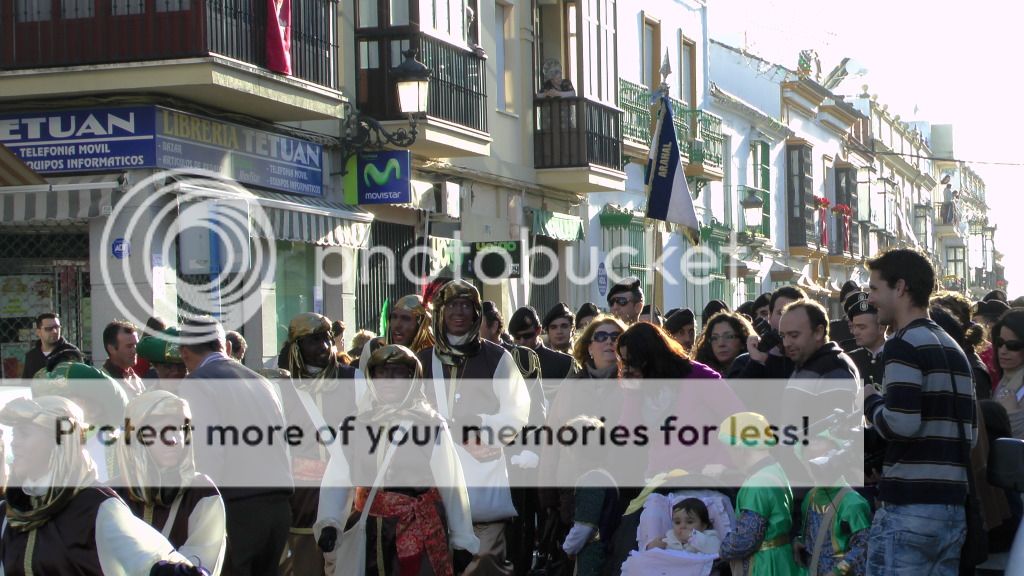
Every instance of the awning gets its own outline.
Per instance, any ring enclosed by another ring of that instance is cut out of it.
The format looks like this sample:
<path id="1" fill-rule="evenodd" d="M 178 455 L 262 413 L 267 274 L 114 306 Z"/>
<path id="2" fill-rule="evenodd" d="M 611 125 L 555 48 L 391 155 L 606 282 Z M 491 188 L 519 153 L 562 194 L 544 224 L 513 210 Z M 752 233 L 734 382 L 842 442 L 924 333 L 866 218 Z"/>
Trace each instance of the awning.
<path id="1" fill-rule="evenodd" d="M 0 143 L 0 186 L 37 185 L 47 183 L 44 179 L 27 165 L 16 155 L 5 146 Z"/>
<path id="2" fill-rule="evenodd" d="M 365 248 L 368 244 L 372 214 L 357 207 L 333 202 L 314 197 L 288 195 L 281 193 L 254 190 L 253 192 L 266 212 L 276 239 L 311 243 L 323 246 L 342 246 L 356 248 Z M 260 227 L 253 227 L 254 232 Z"/>
<path id="3" fill-rule="evenodd" d="M 807 293 L 812 296 L 826 296 L 830 295 L 830 291 L 826 288 L 819 285 L 806 274 L 802 274 L 798 280 L 796 285 Z"/>
<path id="4" fill-rule="evenodd" d="M 583 223 L 579 217 L 540 209 L 533 209 L 532 233 L 550 237 L 556 240 L 571 242 L 582 240 L 585 238 Z"/>
<path id="5" fill-rule="evenodd" d="M 912 228 L 909 224 L 904 214 L 902 209 L 897 208 L 895 211 L 900 228 L 903 234 L 916 246 L 921 246 Z"/>
<path id="6" fill-rule="evenodd" d="M 725 276 L 729 278 L 744 278 L 756 274 L 757 270 L 757 266 L 755 263 L 746 261 L 731 255 L 723 259 L 723 267 Z"/>
<path id="7" fill-rule="evenodd" d="M 772 282 L 789 282 L 798 275 L 798 271 L 777 261 L 773 261 L 769 271 L 769 277 Z"/>
<path id="8" fill-rule="evenodd" d="M 44 184 L 10 186 L 0 186 L 0 223 L 11 225 L 37 224 L 49 221 L 55 222 L 80 221 L 99 216 L 109 214 L 122 194 L 123 173 L 111 174 L 96 174 L 47 178 Z"/>

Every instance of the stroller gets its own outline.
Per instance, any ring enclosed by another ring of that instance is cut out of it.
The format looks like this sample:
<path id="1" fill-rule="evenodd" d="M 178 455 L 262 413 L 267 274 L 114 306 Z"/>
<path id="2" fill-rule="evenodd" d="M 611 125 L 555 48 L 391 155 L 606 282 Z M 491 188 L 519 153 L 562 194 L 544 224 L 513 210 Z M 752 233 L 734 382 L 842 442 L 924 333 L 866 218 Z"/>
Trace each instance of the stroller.
<path id="1" fill-rule="evenodd" d="M 647 544 L 666 534 L 672 527 L 672 508 L 674 504 L 688 498 L 697 498 L 703 501 L 708 510 L 713 527 L 722 536 L 731 531 L 735 523 L 734 511 L 730 499 L 720 492 L 709 490 L 681 490 L 665 494 L 652 494 L 648 496 L 641 514 L 636 536 L 638 549 L 632 552 L 622 566 L 621 576 L 707 576 L 715 573 L 717 556 L 684 551 L 655 548 L 647 551 Z"/>

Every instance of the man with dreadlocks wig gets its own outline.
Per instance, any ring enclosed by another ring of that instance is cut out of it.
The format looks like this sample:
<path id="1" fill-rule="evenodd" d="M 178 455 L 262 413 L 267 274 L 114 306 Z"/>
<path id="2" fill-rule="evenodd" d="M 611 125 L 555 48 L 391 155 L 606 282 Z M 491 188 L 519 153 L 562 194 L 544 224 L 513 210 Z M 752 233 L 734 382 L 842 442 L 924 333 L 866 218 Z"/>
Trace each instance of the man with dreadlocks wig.
<path id="1" fill-rule="evenodd" d="M 415 353 L 434 345 L 434 339 L 431 330 L 431 312 L 428 306 L 424 305 L 422 297 L 414 293 L 403 297 L 396 301 L 386 312 L 386 329 L 381 337 L 374 338 L 365 345 L 359 358 L 359 369 L 365 374 L 367 369 L 366 365 L 373 352 L 383 346 L 391 344 L 406 346 Z"/>
<path id="2" fill-rule="evenodd" d="M 344 364 L 334 343 L 331 321 L 322 315 L 314 313 L 302 313 L 291 319 L 280 368 L 290 371 L 293 386 L 278 380 L 287 423 L 303 428 L 303 438 L 315 438 L 318 429 L 328 423 L 335 425 L 356 411 L 355 369 Z M 281 575 L 317 576 L 325 573 L 324 559 L 313 536 L 313 525 L 316 520 L 321 481 L 330 457 L 324 442 L 304 442 L 291 448 L 293 474 L 296 486 L 292 501 L 292 522 L 288 542 L 288 552 L 283 559 Z"/>
<path id="3" fill-rule="evenodd" d="M 467 494 L 460 462 L 445 420 L 430 406 L 424 394 L 421 365 L 412 350 L 400 345 L 385 345 L 374 352 L 368 360 L 368 398 L 359 411 L 354 440 L 335 453 L 325 478 L 316 528 L 321 549 L 328 554 L 333 552 L 342 528 L 353 524 L 366 511 L 366 574 L 385 574 L 397 576 L 453 576 L 451 547 L 476 553 L 480 544 L 473 531 Z M 396 425 L 405 428 L 413 440 L 399 442 L 400 434 L 395 436 L 394 458 L 383 465 L 388 447 L 387 436 L 373 448 L 372 430 L 392 430 Z M 338 574 L 351 572 L 354 558 L 337 557 Z M 348 497 L 351 486 L 356 486 L 353 511 L 349 515 Z M 378 478 L 378 466 L 386 466 Z"/>
<path id="4" fill-rule="evenodd" d="M 0 546 L 0 573 L 11 575 L 47 575 L 51 574 L 180 576 L 205 574 L 173 548 L 161 534 L 135 516 L 111 489 L 97 483 L 95 464 L 83 448 L 83 435 L 87 427 L 81 409 L 67 398 L 44 396 L 32 400 L 21 398 L 10 401 L 0 413 L 0 423 L 13 427 L 12 449 L 14 457 L 10 482 L 2 508 L 4 523 Z M 55 426 L 66 432 L 55 442 Z"/>
<path id="5" fill-rule="evenodd" d="M 512 442 L 514 438 L 501 438 L 498 431 L 521 430 L 528 420 L 531 402 L 527 387 L 513 357 L 500 346 L 481 337 L 482 307 L 479 291 L 465 280 L 452 280 L 435 295 L 433 325 L 435 345 L 417 353 L 424 369 L 428 399 L 451 424 L 456 441 L 456 446 L 467 480 L 482 478 L 494 465 L 495 460 L 506 467 L 501 440 Z M 511 492 L 507 483 L 503 486 L 469 486 L 469 495 L 475 531 L 481 542 L 480 553 L 469 561 L 463 575 L 502 576 L 512 574 L 512 567 L 506 558 L 505 524 L 517 514 L 511 502 Z M 472 430 L 489 429 L 493 434 L 477 435 Z"/>
<path id="6" fill-rule="evenodd" d="M 226 520 L 224 504 L 219 491 L 209 477 L 196 471 L 191 440 L 182 426 L 193 417 L 186 401 L 168 391 L 147 391 L 130 401 L 126 410 L 126 417 L 134 429 L 131 437 L 118 444 L 121 475 L 110 482 L 135 515 L 161 532 L 184 557 L 195 559 L 214 576 L 220 573 L 226 546 Z M 156 441 L 151 434 L 160 431 Z"/>

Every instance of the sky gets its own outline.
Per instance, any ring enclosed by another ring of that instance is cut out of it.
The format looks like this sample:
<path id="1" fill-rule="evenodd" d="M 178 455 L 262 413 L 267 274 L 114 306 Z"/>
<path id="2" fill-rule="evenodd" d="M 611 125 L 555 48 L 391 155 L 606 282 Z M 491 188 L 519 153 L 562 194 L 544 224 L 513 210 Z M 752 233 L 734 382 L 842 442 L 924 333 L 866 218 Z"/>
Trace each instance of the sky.
<path id="1" fill-rule="evenodd" d="M 1020 44 L 1024 7 L 1017 3 L 982 0 L 966 3 L 943 0 L 859 0 L 853 3 L 828 0 L 708 0 L 709 35 L 714 38 L 795 70 L 800 49 L 816 49 L 824 77 L 844 57 L 850 57 L 868 70 L 854 85 L 864 85 L 904 121 L 918 120 L 954 125 L 954 153 L 957 159 L 964 160 L 985 180 L 990 221 L 997 225 L 995 248 L 1002 253 L 1011 298 L 1024 294 L 1024 235 L 1024 220 L 1016 211 L 1024 209 L 1024 198 L 1018 190 L 1024 182 L 1024 116 L 1018 103 L 1023 87 Z M 1001 166 L 990 163 L 1008 163 L 1016 166 Z"/>

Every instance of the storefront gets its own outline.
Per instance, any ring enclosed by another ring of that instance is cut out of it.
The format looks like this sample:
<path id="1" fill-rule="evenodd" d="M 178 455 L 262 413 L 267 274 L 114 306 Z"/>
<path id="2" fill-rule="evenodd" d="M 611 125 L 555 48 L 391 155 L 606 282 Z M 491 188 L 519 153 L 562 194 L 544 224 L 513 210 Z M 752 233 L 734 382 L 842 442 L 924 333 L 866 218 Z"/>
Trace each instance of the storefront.
<path id="1" fill-rule="evenodd" d="M 183 313 L 212 312 L 249 340 L 248 364 L 255 366 L 275 357 L 291 314 L 314 310 L 343 319 L 354 310 L 343 305 L 346 293 L 353 294 L 352 274 L 325 275 L 325 259 L 337 253 L 353 261 L 357 250 L 366 246 L 372 214 L 330 199 L 328 157 L 321 144 L 293 131 L 273 132 L 157 106 L 128 107 L 0 115 L 0 142 L 42 179 L 30 184 L 9 179 L 0 183 L 0 257 L 3 261 L 0 284 L 10 295 L 0 316 L 0 346 L 15 351 L 34 338 L 30 322 L 40 311 L 59 311 L 67 338 L 91 353 L 96 364 L 106 356 L 98 345 L 104 324 L 118 317 L 141 323 L 154 314 L 176 324 Z"/>

